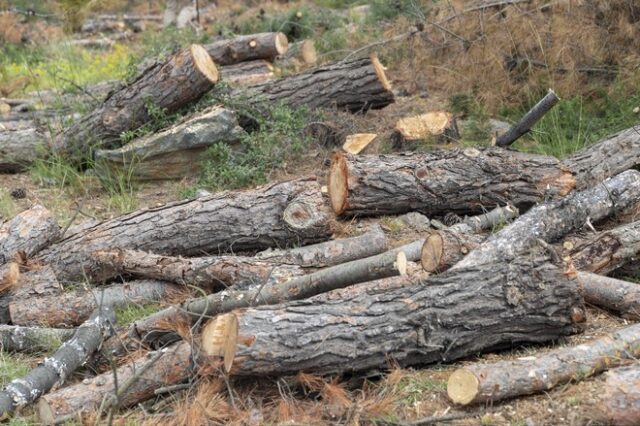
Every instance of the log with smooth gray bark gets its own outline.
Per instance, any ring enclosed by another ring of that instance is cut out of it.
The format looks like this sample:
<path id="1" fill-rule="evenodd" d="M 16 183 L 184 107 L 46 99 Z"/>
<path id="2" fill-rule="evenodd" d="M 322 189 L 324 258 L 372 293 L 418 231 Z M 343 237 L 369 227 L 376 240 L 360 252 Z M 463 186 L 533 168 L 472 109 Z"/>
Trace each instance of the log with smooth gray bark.
<path id="1" fill-rule="evenodd" d="M 555 242 L 573 230 L 580 229 L 589 221 L 598 221 L 635 205 L 640 197 L 640 171 L 628 170 L 589 189 L 574 192 L 562 200 L 545 203 L 533 208 L 497 233 L 492 235 L 481 245 L 470 253 L 452 268 L 458 268 L 494 262 L 498 259 L 508 261 L 526 252 L 540 240 L 546 243 Z"/>
<path id="2" fill-rule="evenodd" d="M 611 370 L 606 373 L 605 390 L 598 406 L 605 419 L 613 425 L 620 426 L 635 426 L 640 424 L 640 369 L 636 363 L 634 365 L 616 368 Z"/>
<path id="3" fill-rule="evenodd" d="M 91 317 L 77 329 L 73 337 L 65 342 L 52 356 L 46 357 L 42 363 L 28 373 L 25 377 L 12 380 L 0 393 L 0 418 L 5 419 L 18 409 L 30 404 L 51 390 L 54 386 L 63 382 L 79 367 L 84 364 L 102 343 L 104 339 L 111 335 L 112 327 L 115 322 L 115 313 L 110 307 L 101 306 Z"/>
<path id="4" fill-rule="evenodd" d="M 59 242 L 40 253 L 38 259 L 54 268 L 59 279 L 64 281 L 83 280 L 87 277 L 98 281 L 111 274 L 108 269 L 104 272 L 91 256 L 94 251 L 116 248 L 141 250 L 164 255 L 188 255 L 217 254 L 227 251 L 254 250 L 319 242 L 330 238 L 333 215 L 327 206 L 318 184 L 314 178 L 302 178 L 295 180 L 266 185 L 252 190 L 222 192 L 210 196 L 176 202 L 164 206 L 144 209 L 100 223 L 73 235 L 69 235 Z"/>
<path id="5" fill-rule="evenodd" d="M 19 130 L 0 130 L 0 173 L 15 173 L 24 171 L 46 151 L 48 143 L 46 135 L 42 132 L 35 128 L 30 128 Z"/>
<path id="6" fill-rule="evenodd" d="M 252 60 L 263 59 L 272 61 L 278 56 L 285 54 L 288 49 L 288 43 L 286 35 L 280 32 L 268 32 L 246 35 L 242 35 L 229 39 L 221 40 L 208 44 L 204 46 L 207 51 L 215 63 L 221 65 L 230 65 Z"/>
<path id="7" fill-rule="evenodd" d="M 168 282 L 153 280 L 134 280 L 123 284 L 118 284 L 87 290 L 68 291 L 61 294 L 54 294 L 26 299 L 22 298 L 14 298 L 9 305 L 9 312 L 12 325 L 31 326 L 39 326 L 59 328 L 67 328 L 79 325 L 88 318 L 95 309 L 101 305 L 119 307 L 157 303 L 186 296 L 186 292 L 184 288 Z"/>
<path id="8" fill-rule="evenodd" d="M 52 352 L 58 349 L 63 343 L 71 338 L 76 333 L 74 329 L 49 328 L 39 327 L 28 327 L 0 324 L 0 350 L 10 352 L 19 352 L 35 354 Z"/>
<path id="9" fill-rule="evenodd" d="M 13 259 L 17 254 L 22 253 L 29 259 L 41 250 L 49 245 L 58 235 L 60 228 L 53 214 L 47 209 L 40 205 L 34 205 L 33 207 L 20 213 L 10 220 L 4 223 L 0 227 L 0 265 Z"/>
<path id="10" fill-rule="evenodd" d="M 530 131 L 530 130 L 545 114 L 557 104 L 560 100 L 553 90 L 549 89 L 547 94 L 537 103 L 513 126 L 505 133 L 499 136 L 496 140 L 496 145 L 500 147 L 508 147 L 523 135 Z"/>
<path id="11" fill-rule="evenodd" d="M 448 272 L 428 279 L 420 283 L 373 294 L 358 294 L 336 300 L 314 299 L 233 311 L 238 320 L 238 334 L 246 346 L 238 348 L 229 374 L 252 376 L 294 374 L 301 371 L 325 375 L 388 368 L 390 360 L 401 367 L 451 361 L 479 353 L 512 347 L 517 344 L 551 341 L 579 330 L 584 317 L 582 299 L 576 286 L 564 275 L 562 270 L 546 262 L 546 258 L 520 258 L 511 263 L 498 262 L 480 267 Z"/>
<path id="12" fill-rule="evenodd" d="M 124 132 L 136 129 L 152 120 L 151 105 L 170 114 L 199 99 L 209 91 L 218 80 L 219 74 L 214 63 L 201 45 L 192 45 L 191 47 L 180 51 L 164 60 L 156 62 L 144 70 L 131 83 L 112 92 L 101 105 L 53 140 L 52 148 L 56 153 L 75 159 L 84 159 L 96 149 L 112 149 L 122 145 L 121 136 Z"/>
<path id="13" fill-rule="evenodd" d="M 640 323 L 613 332 L 603 337 L 574 346 L 557 349 L 541 355 L 520 360 L 502 361 L 486 364 L 479 363 L 466 366 L 457 370 L 449 377 L 447 389 L 448 396 L 454 403 L 464 405 L 493 402 L 524 395 L 547 391 L 560 384 L 581 380 L 599 373 L 609 368 L 615 367 L 640 356 Z"/>
<path id="14" fill-rule="evenodd" d="M 239 125 L 234 112 L 220 107 L 213 107 L 185 121 L 160 132 L 139 138 L 115 150 L 98 150 L 95 154 L 95 159 L 99 167 L 107 167 L 106 172 L 122 172 L 134 179 L 146 180 L 179 179 L 197 174 L 202 160 L 202 155 L 207 148 L 218 143 L 227 144 L 236 144 L 244 131 Z"/>
<path id="15" fill-rule="evenodd" d="M 585 301 L 591 304 L 608 310 L 626 319 L 635 320 L 640 320 L 640 284 L 633 283 L 592 273 L 579 271 L 577 274 L 577 281 L 583 289 Z"/>

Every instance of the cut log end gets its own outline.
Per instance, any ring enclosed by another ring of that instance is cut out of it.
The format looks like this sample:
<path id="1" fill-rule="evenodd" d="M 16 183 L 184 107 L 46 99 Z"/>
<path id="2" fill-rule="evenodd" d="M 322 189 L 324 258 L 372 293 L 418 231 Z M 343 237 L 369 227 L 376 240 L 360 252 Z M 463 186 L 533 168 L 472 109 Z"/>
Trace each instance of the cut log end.
<path id="1" fill-rule="evenodd" d="M 426 239 L 421 252 L 421 263 L 425 271 L 432 273 L 439 271 L 441 268 L 441 263 L 443 252 L 443 240 L 441 235 L 436 233 L 432 234 Z"/>
<path id="2" fill-rule="evenodd" d="M 205 48 L 201 45 L 193 44 L 190 48 L 191 53 L 194 64 L 199 71 L 209 80 L 214 83 L 219 80 L 219 73 L 215 64 L 213 60 Z"/>
<path id="3" fill-rule="evenodd" d="M 402 251 L 400 251 L 397 255 L 395 265 L 398 271 L 401 276 L 407 276 L 408 265 L 407 258 L 406 254 Z"/>
<path id="4" fill-rule="evenodd" d="M 370 58 L 375 71 L 382 85 L 386 90 L 391 91 L 392 87 L 390 82 L 387 77 L 385 72 L 385 68 L 380 62 L 376 55 L 372 55 Z"/>
<path id="5" fill-rule="evenodd" d="M 340 215 L 346 210 L 349 190 L 348 185 L 348 170 L 346 161 L 343 154 L 335 153 L 333 156 L 331 167 L 328 178 L 328 191 L 331 205 L 336 215 Z"/>
<path id="6" fill-rule="evenodd" d="M 276 34 L 275 40 L 275 44 L 276 50 L 278 53 L 278 55 L 282 55 L 286 53 L 288 50 L 288 43 L 287 36 L 283 33 L 280 32 Z"/>
<path id="7" fill-rule="evenodd" d="M 368 146 L 377 136 L 376 134 L 368 133 L 360 133 L 358 134 L 354 134 L 347 136 L 345 143 L 343 145 L 343 150 L 349 153 L 354 155 L 358 154 Z"/>
<path id="8" fill-rule="evenodd" d="M 235 357 L 238 334 L 238 320 L 234 313 L 228 313 L 220 315 L 208 322 L 204 328 L 202 334 L 202 350 L 208 356 L 223 358 L 224 367 L 226 372 L 230 371 Z"/>
<path id="9" fill-rule="evenodd" d="M 464 369 L 457 369 L 449 378 L 447 386 L 447 393 L 449 397 L 455 404 L 466 405 L 470 403 L 474 400 L 478 393 L 480 385 L 479 381 L 473 373 Z"/>
<path id="10" fill-rule="evenodd" d="M 302 60 L 303 60 L 305 64 L 315 64 L 318 59 L 314 41 L 312 40 L 304 40 L 300 46 L 300 56 Z"/>

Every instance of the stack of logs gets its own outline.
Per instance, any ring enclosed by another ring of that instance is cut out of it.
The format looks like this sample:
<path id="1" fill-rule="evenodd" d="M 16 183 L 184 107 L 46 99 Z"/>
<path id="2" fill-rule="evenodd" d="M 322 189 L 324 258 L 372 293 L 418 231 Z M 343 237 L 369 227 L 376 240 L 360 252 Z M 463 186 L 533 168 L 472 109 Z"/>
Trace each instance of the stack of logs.
<path id="1" fill-rule="evenodd" d="M 270 184 L 253 190 L 225 192 L 140 211 L 106 221 L 61 231 L 49 211 L 39 205 L 23 212 L 0 227 L 1 290 L 0 337 L 5 351 L 54 352 L 24 378 L 15 380 L 0 393 L 0 410 L 5 416 L 38 399 L 38 412 L 43 423 L 56 423 L 88 412 L 105 414 L 114 407 L 129 407 L 154 396 L 155 389 L 185 382 L 195 375 L 265 376 L 298 374 L 356 374 L 387 367 L 390 359 L 402 367 L 445 362 L 528 343 L 550 342 L 584 330 L 586 301 L 633 320 L 640 318 L 640 287 L 605 275 L 636 260 L 640 249 L 640 222 L 618 223 L 639 207 L 640 179 L 640 136 L 631 128 L 562 160 L 497 148 L 463 149 L 384 155 L 335 154 L 328 172 L 326 195 L 315 177 Z M 590 343 L 521 360 L 463 367 L 452 374 L 447 391 L 452 400 L 460 404 L 487 402 L 543 390 L 620 365 L 640 355 L 640 330 L 636 324 Z M 414 211 L 437 217 L 453 212 L 465 217 L 455 224 L 430 229 L 403 245 L 392 247 L 382 228 L 374 224 L 351 238 L 331 239 L 337 220 L 405 213 Z M 611 396 L 608 414 L 619 420 L 636 395 L 624 394 L 624 381 L 636 379 L 637 367 L 612 371 L 606 382 Z M 114 307 L 158 302 L 164 308 L 131 324 L 115 327 Z M 105 365 L 103 373 L 78 383 L 70 379 L 72 371 L 92 358 Z M 113 360 L 143 348 L 149 353 L 112 371 Z M 588 231 L 614 215 L 619 222 L 599 232 Z M 67 286 L 88 281 L 95 286 L 68 291 Z M 207 296 L 188 298 L 194 286 Z"/>

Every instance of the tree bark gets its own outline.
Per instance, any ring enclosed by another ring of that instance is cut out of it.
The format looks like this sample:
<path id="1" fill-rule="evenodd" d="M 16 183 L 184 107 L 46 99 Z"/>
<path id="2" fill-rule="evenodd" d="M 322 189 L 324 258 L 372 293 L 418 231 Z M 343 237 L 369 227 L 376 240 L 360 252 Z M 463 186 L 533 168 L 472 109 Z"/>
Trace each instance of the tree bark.
<path id="1" fill-rule="evenodd" d="M 268 375 L 295 374 L 300 371 L 325 375 L 382 368 L 387 368 L 390 360 L 403 367 L 450 361 L 482 352 L 511 347 L 520 343 L 549 341 L 574 332 L 579 328 L 575 322 L 584 319 L 581 298 L 575 285 L 557 268 L 539 259 L 517 259 L 509 264 L 499 262 L 479 268 L 470 268 L 432 277 L 425 282 L 375 294 L 360 294 L 353 297 L 323 302 L 317 299 L 235 311 L 239 326 L 239 341 L 247 342 L 247 346 L 238 348 L 230 375 Z"/>
<path id="2" fill-rule="evenodd" d="M 597 221 L 635 205 L 640 197 L 640 172 L 633 170 L 628 170 L 589 189 L 575 192 L 564 199 L 555 202 L 545 203 L 533 208 L 497 233 L 489 237 L 481 246 L 474 250 L 452 268 L 459 268 L 486 263 L 491 263 L 498 259 L 508 261 L 527 251 L 540 240 L 547 242 L 554 242 L 573 230 L 581 228 L 588 220 Z"/>
<path id="3" fill-rule="evenodd" d="M 68 281 L 82 280 L 86 277 L 98 281 L 111 274 L 107 271 L 106 275 L 92 257 L 93 252 L 117 247 L 170 255 L 198 255 L 204 253 L 216 253 L 231 249 L 235 251 L 262 249 L 270 247 L 310 243 L 328 239 L 331 234 L 332 215 L 325 203 L 316 179 L 304 178 L 296 180 L 262 186 L 254 190 L 224 192 L 192 200 L 186 200 L 150 209 L 145 209 L 100 223 L 88 229 L 67 237 L 40 254 L 39 260 L 53 267 L 59 279 Z"/>
<path id="4" fill-rule="evenodd" d="M 35 128 L 29 128 L 22 130 L 4 131 L 0 131 L 0 173 L 17 173 L 25 170 L 47 149 L 47 142 L 44 134 Z"/>
<path id="5" fill-rule="evenodd" d="M 193 374 L 197 367 L 194 363 L 191 345 L 186 342 L 180 342 L 156 352 L 151 352 L 143 357 L 117 369 L 115 375 L 120 386 L 137 377 L 133 383 L 119 398 L 119 406 L 124 408 L 133 406 L 154 396 L 154 391 L 158 388 L 180 383 L 184 381 Z M 67 387 L 62 388 L 41 398 L 37 406 L 40 419 L 44 424 L 57 424 L 84 414 L 94 413 L 100 406 L 104 398 L 114 394 L 117 390 L 113 371 L 109 371 L 92 378 Z"/>
<path id="6" fill-rule="evenodd" d="M 186 295 L 185 289 L 169 283 L 155 280 L 137 280 L 122 284 L 116 284 L 92 290 L 80 290 L 26 299 L 14 299 L 9 304 L 9 311 L 12 324 L 24 326 L 41 326 L 59 328 L 67 328 L 75 326 L 85 321 L 99 305 L 117 307 L 138 304 L 156 303 L 178 298 L 182 294 Z"/>
<path id="7" fill-rule="evenodd" d="M 280 32 L 270 32 L 247 35 L 242 35 L 229 39 L 217 41 L 204 46 L 207 51 L 215 63 L 221 65 L 230 65 L 253 60 L 261 59 L 272 61 L 278 56 L 282 55 L 288 51 L 288 43 L 286 35 Z"/>
<path id="8" fill-rule="evenodd" d="M 120 135 L 124 132 L 135 129 L 152 120 L 152 115 L 148 108 L 150 104 L 171 113 L 201 98 L 218 80 L 218 72 L 215 65 L 202 46 L 193 45 L 188 49 L 182 50 L 163 61 L 155 63 L 146 69 L 130 84 L 110 94 L 101 105 L 58 137 L 53 144 L 53 149 L 62 155 L 84 158 L 95 149 L 105 148 L 110 149 L 122 145 Z"/>
<path id="9" fill-rule="evenodd" d="M 466 233 L 461 233 L 449 230 L 439 230 L 431 233 L 426 239 L 421 251 L 421 264 L 425 271 L 432 273 L 440 273 L 450 268 L 471 251 L 475 249 L 485 240 L 485 236 Z"/>
<path id="10" fill-rule="evenodd" d="M 264 83 L 275 78 L 275 74 L 273 72 L 273 66 L 268 62 L 264 60 L 253 60 L 255 61 L 242 62 L 232 65 L 225 66 L 221 68 L 222 80 L 233 86 L 245 87 Z"/>
<path id="11" fill-rule="evenodd" d="M 535 357 L 528 357 L 524 360 L 504 361 L 488 364 L 476 364 L 457 369 L 449 378 L 447 392 L 449 397 L 454 403 L 465 405 L 497 401 L 522 395 L 546 391 L 560 384 L 580 380 L 621 364 L 640 355 L 640 325 L 636 324 L 616 331 L 607 336 L 572 347 L 558 349 Z"/>
<path id="12" fill-rule="evenodd" d="M 384 68 L 375 56 L 368 58 L 344 62 L 339 62 L 318 67 L 303 73 L 279 79 L 239 92 L 238 96 L 250 99 L 254 105 L 267 104 L 272 105 L 281 103 L 291 108 L 306 106 L 312 109 L 319 108 L 335 107 L 353 112 L 363 111 L 382 108 L 394 102 L 394 96 L 391 90 L 391 86 L 384 72 Z"/>
<path id="13" fill-rule="evenodd" d="M 3 351 L 12 352 L 19 352 L 35 354 L 52 352 L 56 350 L 61 346 L 63 342 L 69 340 L 75 333 L 75 329 L 63 329 L 32 327 L 25 327 L 12 325 L 0 324 L 0 347 Z"/>
<path id="14" fill-rule="evenodd" d="M 200 168 L 201 157 L 208 147 L 217 143 L 232 144 L 237 143 L 244 131 L 238 124 L 235 114 L 231 111 L 220 107 L 213 107 L 205 112 L 160 132 L 139 138 L 116 150 L 98 150 L 95 154 L 95 159 L 99 166 L 107 168 L 107 173 L 114 171 L 124 172 L 132 178 L 144 180 L 179 179 L 197 174 Z"/>
<path id="15" fill-rule="evenodd" d="M 45 358 L 43 362 L 30 372 L 23 378 L 16 379 L 9 383 L 0 394 L 0 418 L 8 418 L 15 410 L 33 402 L 46 393 L 56 385 L 62 382 L 79 367 L 86 362 L 93 353 L 101 344 L 104 339 L 110 335 L 115 318 L 114 312 L 108 307 L 103 306 L 98 309 L 94 315 L 77 329 L 73 337 L 67 341 L 50 357 Z"/>
<path id="16" fill-rule="evenodd" d="M 553 90 L 549 89 L 547 95 L 544 97 L 525 114 L 520 121 L 513 126 L 509 131 L 497 138 L 496 145 L 500 147 L 505 147 L 509 146 L 523 135 L 527 133 L 550 109 L 557 104 L 560 100 Z"/>
<path id="17" fill-rule="evenodd" d="M 0 226 L 0 264 L 7 262 L 14 258 L 17 254 L 22 253 L 28 258 L 32 257 L 41 250 L 49 245 L 58 235 L 60 229 L 52 213 L 44 207 L 40 205 L 36 205 L 31 208 L 22 212 L 13 218 Z"/>
<path id="18" fill-rule="evenodd" d="M 574 188 L 575 182 L 569 171 L 563 168 L 557 160 L 550 157 L 526 154 L 493 148 L 482 149 L 469 148 L 438 151 L 427 153 L 408 153 L 392 155 L 364 155 L 356 157 L 338 153 L 334 154 L 328 179 L 328 188 L 332 206 L 337 215 L 364 216 L 404 213 L 417 210 L 425 214 L 464 213 L 480 213 L 485 209 L 507 204 L 528 205 L 541 201 L 546 195 L 564 196 Z"/>
<path id="19" fill-rule="evenodd" d="M 465 233 L 477 233 L 494 227 L 508 224 L 519 215 L 519 210 L 513 206 L 508 205 L 503 207 L 497 207 L 486 213 L 464 218 L 462 222 L 450 226 L 449 229 L 454 232 Z"/>
<path id="20" fill-rule="evenodd" d="M 586 272 L 578 272 L 577 279 L 583 289 L 585 301 L 593 305 L 601 307 L 617 314 L 625 319 L 636 320 L 640 320 L 640 285 L 617 279 Z"/>
<path id="21" fill-rule="evenodd" d="M 601 400 L 601 408 L 608 421 L 617 426 L 635 426 L 640 424 L 640 368 L 636 365 L 612 369 L 606 373 L 605 390 L 604 396 Z"/>
<path id="22" fill-rule="evenodd" d="M 440 111 L 435 111 L 415 116 L 403 118 L 398 121 L 391 136 L 391 140 L 392 144 L 395 149 L 415 149 L 415 143 L 422 141 L 430 141 L 438 143 L 443 143 L 457 141 L 460 137 L 456 119 L 451 113 Z"/>
<path id="23" fill-rule="evenodd" d="M 14 300 L 31 300 L 34 298 L 49 296 L 56 296 L 62 293 L 63 289 L 58 281 L 52 268 L 45 265 L 19 274 L 18 283 L 7 293 L 0 296 L 0 324 L 7 324 L 11 322 L 9 306 Z"/>

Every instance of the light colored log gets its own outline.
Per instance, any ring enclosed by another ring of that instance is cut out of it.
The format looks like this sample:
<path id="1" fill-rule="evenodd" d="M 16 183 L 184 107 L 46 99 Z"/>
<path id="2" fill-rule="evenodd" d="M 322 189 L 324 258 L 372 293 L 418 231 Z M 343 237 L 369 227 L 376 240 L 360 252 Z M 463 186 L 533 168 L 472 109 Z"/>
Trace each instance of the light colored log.
<path id="1" fill-rule="evenodd" d="M 348 135 L 345 142 L 342 147 L 344 151 L 350 154 L 355 155 L 359 154 L 362 151 L 377 137 L 377 134 L 369 133 L 361 133 L 357 134 Z"/>

